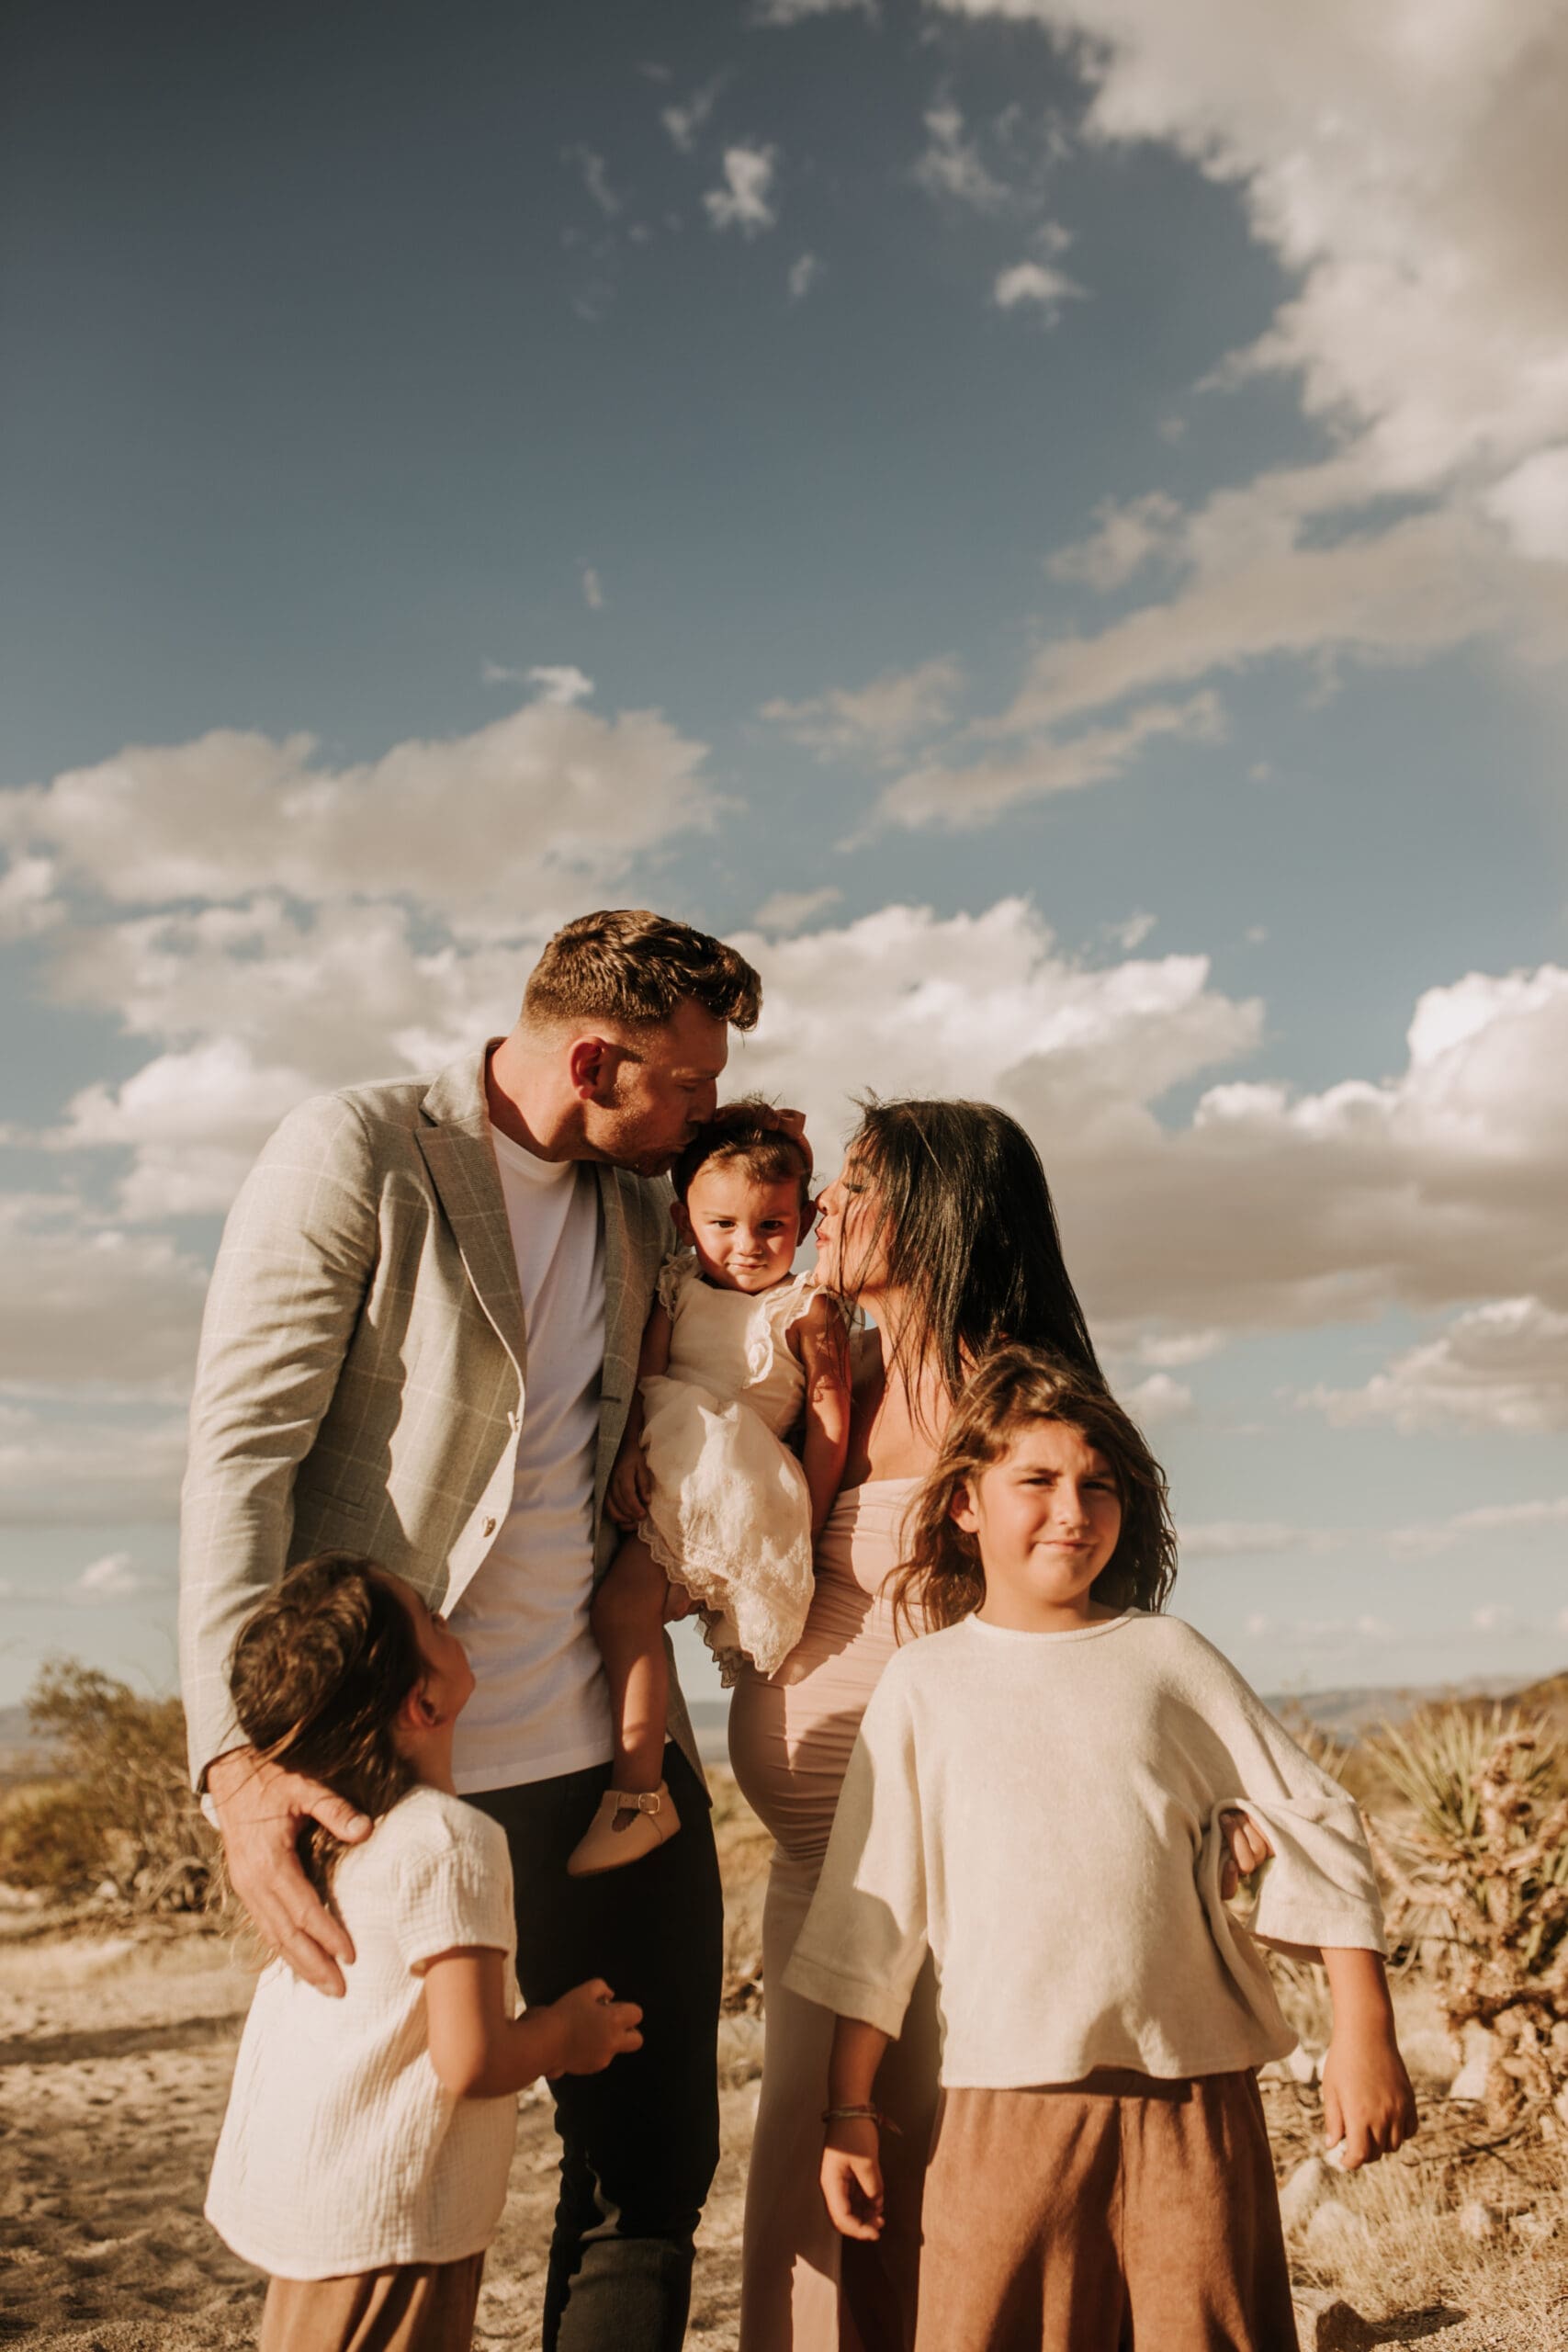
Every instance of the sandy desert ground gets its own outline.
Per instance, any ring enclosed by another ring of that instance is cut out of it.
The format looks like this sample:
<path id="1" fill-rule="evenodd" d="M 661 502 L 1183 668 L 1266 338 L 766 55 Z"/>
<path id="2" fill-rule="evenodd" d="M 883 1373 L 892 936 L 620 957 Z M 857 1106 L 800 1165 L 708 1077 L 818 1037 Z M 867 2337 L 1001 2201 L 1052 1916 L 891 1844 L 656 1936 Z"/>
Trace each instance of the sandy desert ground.
<path id="1" fill-rule="evenodd" d="M 252 2344 L 261 2284 L 217 2242 L 200 2216 L 204 2185 L 253 1973 L 234 1938 L 208 1928 L 58 1922 L 19 1905 L 0 1914 L 0 2341 L 39 2352 L 229 2352 Z M 1446 2040 L 1416 1994 L 1404 2004 L 1408 2054 L 1427 2095 L 1429 2131 L 1404 2157 L 1352 2184 L 1306 2181 L 1303 2217 L 1292 2232 L 1307 2345 L 1318 2336 L 1320 2310 L 1344 2299 L 1371 2323 L 1364 2332 L 1325 2323 L 1324 2344 L 1428 2345 L 1443 2352 L 1541 2352 L 1568 2346 L 1568 2220 L 1560 2183 L 1527 2154 L 1458 2161 L 1461 2118 L 1434 2093 L 1453 2071 Z M 718 1790 L 730 1901 L 730 1975 L 740 2007 L 723 2025 L 724 2159 L 701 2239 L 689 2345 L 694 2352 L 734 2346 L 742 2181 L 754 2109 L 761 2022 L 746 2005 L 766 1842 L 729 1789 Z M 540 2270 L 553 2198 L 555 2148 L 547 2103 L 537 2095 L 524 2104 L 509 2200 L 479 2307 L 477 2343 L 526 2352 L 536 2346 Z M 1282 2175 L 1293 2174 L 1316 2142 L 1315 2093 L 1286 2077 L 1266 2085 Z"/>

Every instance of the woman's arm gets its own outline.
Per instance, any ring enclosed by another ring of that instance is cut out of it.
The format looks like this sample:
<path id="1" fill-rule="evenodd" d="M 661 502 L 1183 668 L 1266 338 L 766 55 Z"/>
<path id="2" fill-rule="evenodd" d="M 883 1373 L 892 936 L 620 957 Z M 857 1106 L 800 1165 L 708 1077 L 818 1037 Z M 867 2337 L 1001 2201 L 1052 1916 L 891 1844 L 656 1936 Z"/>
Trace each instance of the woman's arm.
<path id="1" fill-rule="evenodd" d="M 431 1960 L 425 1971 L 424 1988 L 430 2057 L 437 2077 L 447 2091 L 457 2098 L 491 2098 L 513 2094 L 538 2077 L 602 2072 L 617 2054 L 641 2047 L 639 2007 L 615 2001 L 607 1984 L 600 1978 L 582 1984 L 556 2001 L 511 2018 L 506 2009 L 504 1955 L 498 1950 L 476 1946 L 456 1948 Z"/>
<path id="2" fill-rule="evenodd" d="M 636 1385 L 606 1492 L 605 1509 L 616 1524 L 628 1531 L 637 1528 L 647 1516 L 652 1490 L 646 1457 L 640 1446 L 645 1415 L 640 1384 L 646 1378 L 664 1375 L 668 1369 L 672 1327 L 670 1312 L 657 1301 L 650 1312 L 641 1344 Z"/>
<path id="3" fill-rule="evenodd" d="M 880 2128 L 874 2114 L 861 2116 L 840 2115 L 828 2122 L 819 2179 L 829 2215 L 840 2234 L 865 2241 L 879 2237 L 883 2224 L 883 2179 L 880 2163 Z M 836 2020 L 829 2075 L 828 2115 L 832 2118 L 837 2110 L 871 2107 L 876 2074 L 890 2037 L 860 2019 L 840 2016 Z"/>
<path id="4" fill-rule="evenodd" d="M 832 1508 L 842 1479 L 849 1444 L 851 1390 L 847 1326 L 839 1302 L 823 1292 L 814 1295 L 807 1313 L 790 1328 L 789 1339 L 802 1363 L 806 1380 L 804 1437 L 801 1460 L 811 1502 L 811 1528 L 814 1538 L 819 1532 Z"/>
<path id="5" fill-rule="evenodd" d="M 1398 2050 L 1384 1964 L 1379 1954 L 1363 1949 L 1324 1948 L 1320 1955 L 1328 1978 L 1333 2008 L 1333 2034 L 1323 2069 L 1323 2100 L 1325 2135 L 1331 2147 L 1340 2146 L 1340 2168 L 1351 2171 L 1397 2148 L 1418 2130 L 1418 2119 L 1413 2088 Z"/>

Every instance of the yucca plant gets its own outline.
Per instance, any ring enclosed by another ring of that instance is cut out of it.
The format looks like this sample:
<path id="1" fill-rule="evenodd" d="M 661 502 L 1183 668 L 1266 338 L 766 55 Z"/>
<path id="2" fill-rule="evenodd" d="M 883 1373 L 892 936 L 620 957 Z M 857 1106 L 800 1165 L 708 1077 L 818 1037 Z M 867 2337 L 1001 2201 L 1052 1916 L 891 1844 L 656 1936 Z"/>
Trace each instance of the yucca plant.
<path id="1" fill-rule="evenodd" d="M 1370 1824 L 1381 1869 L 1392 1891 L 1391 1925 L 1398 1939 L 1418 1943 L 1434 1965 L 1450 2032 L 1478 2024 L 1493 2035 L 1486 2096 L 1489 2120 L 1502 2126 L 1516 2120 L 1526 2104 L 1542 2109 L 1550 2130 L 1568 2120 L 1568 1744 L 1517 1711 L 1450 1709 L 1427 1712 L 1371 1743 L 1384 1771 L 1409 1812 L 1404 1822 Z"/>

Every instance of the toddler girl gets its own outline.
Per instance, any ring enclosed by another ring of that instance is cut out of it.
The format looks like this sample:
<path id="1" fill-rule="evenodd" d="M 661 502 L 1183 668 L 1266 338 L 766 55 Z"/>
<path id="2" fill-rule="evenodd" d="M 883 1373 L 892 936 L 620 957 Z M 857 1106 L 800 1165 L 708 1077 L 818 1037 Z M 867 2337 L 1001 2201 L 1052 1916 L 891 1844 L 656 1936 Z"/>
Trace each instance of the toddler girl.
<path id="1" fill-rule="evenodd" d="M 231 1680 L 239 1724 L 257 1753 L 321 1782 L 376 1823 L 366 1843 L 344 1848 L 312 1822 L 301 1833 L 301 1860 L 318 1892 L 335 1907 L 355 1947 L 341 2000 L 321 1995 L 276 1961 L 261 1974 L 244 2030 L 206 2204 L 207 2216 L 235 2253 L 270 2273 L 259 2352 L 458 2352 L 469 2346 L 484 2256 L 505 2198 L 520 2087 L 541 2075 L 593 2074 L 640 2043 L 639 2011 L 597 1980 L 516 2017 L 512 1875 L 503 1831 L 452 1791 L 452 1734 L 474 1681 L 460 1643 L 406 1583 L 356 1555 L 331 1553 L 294 1567 L 239 1634 Z"/>
<path id="2" fill-rule="evenodd" d="M 707 1640 L 729 1682 L 743 1657 L 767 1675 L 798 1643 L 812 1593 L 812 1538 L 832 1507 L 848 1442 L 848 1381 L 843 1312 L 810 1274 L 792 1275 L 795 1250 L 811 1223 L 808 1154 L 794 1136 L 761 1123 L 740 1103 L 699 1130 L 674 1166 L 672 1218 L 686 1250 L 664 1267 L 642 1345 L 637 1390 L 608 1488 L 607 1510 L 629 1534 L 594 1595 L 591 1619 L 610 1681 L 615 1743 L 612 1784 L 568 1869 L 585 1875 L 640 1859 L 680 1826 L 661 1777 L 668 1689 L 662 1623 L 694 1600 L 703 1609 Z M 805 1414 L 799 1460 L 784 1442 Z"/>
<path id="3" fill-rule="evenodd" d="M 1324 2084 L 1325 2124 L 1347 2169 L 1395 2147 L 1416 2127 L 1412 2094 L 1393 2038 L 1376 1885 L 1355 1804 L 1303 1754 L 1226 1661 L 1188 1625 L 1161 1615 L 1176 1555 L 1162 1476 L 1134 1426 L 1106 1394 L 1040 1351 L 1009 1345 L 986 1360 L 955 1409 L 910 1518 L 911 1551 L 896 1602 L 936 1629 L 894 1656 L 865 1713 L 816 1898 L 784 1981 L 837 2014 L 821 2181 L 836 2225 L 852 2239 L 879 2234 L 881 2186 L 874 2078 L 929 1947 L 936 1961 L 944 2025 L 943 2096 L 925 2195 L 917 2352 L 1101 2352 L 1134 2342 L 1166 2352 L 1283 2352 L 1297 2342 L 1272 2167 L 1254 2069 L 1293 2046 L 1254 1939 L 1324 1959 L 1336 2013 Z M 1247 1814 L 1265 1859 L 1248 1933 L 1220 1901 L 1224 1808 Z"/>

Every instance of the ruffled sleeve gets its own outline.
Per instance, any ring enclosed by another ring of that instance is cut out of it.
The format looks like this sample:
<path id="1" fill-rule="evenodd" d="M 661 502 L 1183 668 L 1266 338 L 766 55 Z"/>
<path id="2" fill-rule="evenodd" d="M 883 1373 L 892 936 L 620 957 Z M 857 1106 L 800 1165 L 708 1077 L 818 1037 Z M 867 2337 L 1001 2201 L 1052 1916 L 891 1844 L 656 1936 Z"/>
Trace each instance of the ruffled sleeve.
<path id="1" fill-rule="evenodd" d="M 694 1253 L 685 1250 L 667 1260 L 660 1268 L 656 1283 L 656 1295 L 659 1303 L 673 1319 L 678 1311 L 681 1298 L 696 1273 L 696 1261 Z"/>

